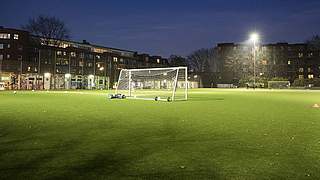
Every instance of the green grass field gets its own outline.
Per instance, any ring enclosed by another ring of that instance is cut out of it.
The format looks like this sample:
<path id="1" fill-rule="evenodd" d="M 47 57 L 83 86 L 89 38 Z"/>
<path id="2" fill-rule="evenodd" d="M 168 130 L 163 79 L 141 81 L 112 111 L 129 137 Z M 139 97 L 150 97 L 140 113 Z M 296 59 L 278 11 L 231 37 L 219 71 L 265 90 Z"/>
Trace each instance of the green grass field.
<path id="1" fill-rule="evenodd" d="M 0 179 L 260 179 L 320 179 L 320 108 L 312 108 L 313 103 L 320 103 L 320 91 L 310 91 L 234 90 L 198 89 L 189 91 L 189 100 L 177 102 L 161 102 L 137 100 L 106 100 L 106 92 L 101 91 L 61 92 L 20 92 L 16 94 L 8 91 L 0 92 Z"/>

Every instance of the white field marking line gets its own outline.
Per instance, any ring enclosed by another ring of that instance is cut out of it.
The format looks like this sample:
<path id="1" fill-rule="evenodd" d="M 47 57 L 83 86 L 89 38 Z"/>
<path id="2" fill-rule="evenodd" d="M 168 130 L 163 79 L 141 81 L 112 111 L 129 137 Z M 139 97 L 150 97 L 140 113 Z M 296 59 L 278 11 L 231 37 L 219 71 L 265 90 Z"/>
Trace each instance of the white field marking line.
<path id="1" fill-rule="evenodd" d="M 216 88 L 211 88 L 213 89 L 208 89 L 204 91 L 203 92 L 200 88 L 198 92 L 197 89 L 194 89 L 189 92 L 190 93 L 196 93 L 194 94 L 202 93 L 206 93 L 223 92 L 308 92 L 319 93 L 320 91 L 320 90 L 316 90 L 302 89 L 254 89 L 256 90 L 243 88 L 234 89 L 230 89 Z"/>
<path id="2" fill-rule="evenodd" d="M 90 95 L 97 95 L 102 96 L 102 95 L 104 96 L 108 94 L 107 92 L 85 92 L 69 91 L 37 91 L 34 93 L 41 93 L 56 94 L 75 94 Z"/>

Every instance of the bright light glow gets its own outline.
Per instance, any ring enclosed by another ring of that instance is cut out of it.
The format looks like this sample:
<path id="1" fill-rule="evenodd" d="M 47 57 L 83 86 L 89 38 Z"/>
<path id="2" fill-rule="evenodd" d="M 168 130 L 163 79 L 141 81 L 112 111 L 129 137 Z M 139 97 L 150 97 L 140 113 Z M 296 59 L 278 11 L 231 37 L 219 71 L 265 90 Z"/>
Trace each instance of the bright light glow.
<path id="1" fill-rule="evenodd" d="M 44 73 L 44 77 L 47 78 L 49 78 L 51 75 L 51 73 Z"/>
<path id="2" fill-rule="evenodd" d="M 104 67 L 100 67 L 99 70 L 102 71 L 104 70 Z"/>
<path id="3" fill-rule="evenodd" d="M 93 79 L 94 77 L 94 75 L 89 75 L 88 78 Z"/>
<path id="4" fill-rule="evenodd" d="M 197 78 L 198 76 L 199 75 L 194 75 L 194 78 Z"/>
<path id="5" fill-rule="evenodd" d="M 257 33 L 252 33 L 250 36 L 250 41 L 254 42 L 254 43 L 259 41 L 259 34 Z"/>
<path id="6" fill-rule="evenodd" d="M 69 74 L 65 74 L 65 78 L 70 78 L 71 76 L 71 74 L 67 73 Z"/>

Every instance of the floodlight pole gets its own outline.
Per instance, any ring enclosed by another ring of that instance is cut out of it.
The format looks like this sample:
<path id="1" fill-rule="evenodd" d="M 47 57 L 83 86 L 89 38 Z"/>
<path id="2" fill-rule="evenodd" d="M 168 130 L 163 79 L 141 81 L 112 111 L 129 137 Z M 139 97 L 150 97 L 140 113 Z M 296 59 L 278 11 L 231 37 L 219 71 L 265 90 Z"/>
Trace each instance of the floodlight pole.
<path id="1" fill-rule="evenodd" d="M 188 98 L 188 77 L 187 66 L 185 69 L 185 100 L 189 99 Z"/>
<path id="2" fill-rule="evenodd" d="M 256 64 L 256 40 L 254 40 L 253 43 L 253 62 L 254 68 L 253 66 L 254 74 L 254 78 L 253 79 L 254 81 L 253 86 L 255 90 L 256 82 L 256 72 L 255 68 Z"/>

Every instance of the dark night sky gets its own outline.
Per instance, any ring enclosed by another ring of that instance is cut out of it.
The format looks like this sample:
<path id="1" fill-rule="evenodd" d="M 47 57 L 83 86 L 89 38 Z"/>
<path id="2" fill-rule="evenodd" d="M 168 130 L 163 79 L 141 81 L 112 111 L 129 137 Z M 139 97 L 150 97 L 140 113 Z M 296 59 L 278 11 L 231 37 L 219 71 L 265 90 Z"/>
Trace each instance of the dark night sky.
<path id="1" fill-rule="evenodd" d="M 0 25 L 7 27 L 18 28 L 30 18 L 40 14 L 57 16 L 65 21 L 72 33 L 72 39 L 79 41 L 85 39 L 92 43 L 153 54 L 167 56 L 171 54 L 187 55 L 194 50 L 204 47 L 211 47 L 220 42 L 241 42 L 246 40 L 250 31 L 256 30 L 261 34 L 265 43 L 278 42 L 302 42 L 316 34 L 320 34 L 320 0 L 314 0 L 195 0 L 191 1 L 183 0 L 117 0 L 89 0 L 85 1 L 59 0 L 18 0 L 6 0 L 1 2 Z"/>

